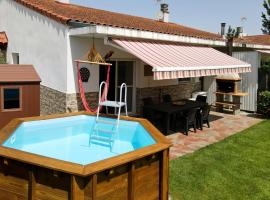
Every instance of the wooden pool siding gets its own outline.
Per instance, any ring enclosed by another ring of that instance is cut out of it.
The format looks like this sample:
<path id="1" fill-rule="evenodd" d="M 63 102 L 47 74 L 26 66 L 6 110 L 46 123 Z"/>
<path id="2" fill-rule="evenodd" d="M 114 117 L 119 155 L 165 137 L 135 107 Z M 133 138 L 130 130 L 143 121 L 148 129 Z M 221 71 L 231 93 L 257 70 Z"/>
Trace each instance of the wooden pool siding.
<path id="1" fill-rule="evenodd" d="M 15 200 L 34 200 L 107 200 L 159 200 L 168 200 L 168 194 L 169 148 L 171 145 L 163 135 L 151 124 L 147 120 L 127 117 L 121 119 L 136 121 L 140 122 L 150 133 L 156 141 L 156 144 L 128 153 L 84 166 L 41 156 L 0 146 L 0 199 Z M 43 120 L 78 115 L 93 115 L 85 112 L 40 117 L 20 119 L 16 119 L 9 123 L 5 128 L 0 131 L 0 140 L 1 144 L 6 140 L 21 123 L 26 121 Z"/>

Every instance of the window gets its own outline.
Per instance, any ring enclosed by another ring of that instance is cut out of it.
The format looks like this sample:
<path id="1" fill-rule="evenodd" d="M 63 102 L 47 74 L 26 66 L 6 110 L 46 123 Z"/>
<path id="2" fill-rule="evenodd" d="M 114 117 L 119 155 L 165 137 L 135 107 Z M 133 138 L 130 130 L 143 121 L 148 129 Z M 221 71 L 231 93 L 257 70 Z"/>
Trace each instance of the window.
<path id="1" fill-rule="evenodd" d="M 178 81 L 179 83 L 186 82 L 191 82 L 191 78 L 179 78 Z"/>
<path id="2" fill-rule="evenodd" d="M 144 74 L 145 78 L 147 76 L 153 76 L 153 71 L 151 70 L 153 70 L 152 66 L 148 65 L 144 65 Z"/>
<path id="3" fill-rule="evenodd" d="M 20 64 L 19 53 L 12 53 L 12 58 L 13 64 Z"/>
<path id="4" fill-rule="evenodd" d="M 3 87 L 1 92 L 2 100 L 1 98 L 2 105 L 2 107 L 1 105 L 3 111 L 17 111 L 21 109 L 21 88 L 19 87 Z"/>

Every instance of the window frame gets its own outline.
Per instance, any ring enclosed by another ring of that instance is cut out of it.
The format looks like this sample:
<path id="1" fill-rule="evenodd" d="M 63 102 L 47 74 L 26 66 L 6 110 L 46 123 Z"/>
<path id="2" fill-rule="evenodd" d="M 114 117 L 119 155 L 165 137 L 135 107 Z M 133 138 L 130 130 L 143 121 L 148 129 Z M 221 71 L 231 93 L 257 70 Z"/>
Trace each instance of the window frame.
<path id="1" fill-rule="evenodd" d="M 192 82 L 192 78 L 190 77 L 188 78 L 178 78 L 178 84 L 184 83 L 188 83 Z"/>
<path id="2" fill-rule="evenodd" d="M 22 86 L 1 86 L 1 96 L 0 94 L 1 102 L 1 112 L 15 112 L 22 111 Z M 19 108 L 5 109 L 4 106 L 4 90 L 6 89 L 19 89 L 19 106 L 20 104 Z"/>

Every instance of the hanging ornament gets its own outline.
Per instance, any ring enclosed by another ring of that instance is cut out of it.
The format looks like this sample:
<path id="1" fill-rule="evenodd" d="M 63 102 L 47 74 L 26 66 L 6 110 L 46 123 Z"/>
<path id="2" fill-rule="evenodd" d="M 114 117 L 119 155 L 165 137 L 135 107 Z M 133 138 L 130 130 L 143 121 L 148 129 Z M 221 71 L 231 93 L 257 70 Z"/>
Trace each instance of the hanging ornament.
<path id="1" fill-rule="evenodd" d="M 80 73 L 82 82 L 88 82 L 88 81 L 90 77 L 90 72 L 88 68 L 84 67 L 80 68 Z"/>

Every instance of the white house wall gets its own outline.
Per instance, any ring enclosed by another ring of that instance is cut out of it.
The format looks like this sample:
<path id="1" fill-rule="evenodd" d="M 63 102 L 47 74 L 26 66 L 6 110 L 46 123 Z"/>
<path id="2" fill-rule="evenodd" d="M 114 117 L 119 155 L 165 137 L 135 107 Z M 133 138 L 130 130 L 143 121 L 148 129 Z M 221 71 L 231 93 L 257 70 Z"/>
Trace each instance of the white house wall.
<path id="1" fill-rule="evenodd" d="M 8 0 L 0 0 L 0 31 L 6 31 L 9 40 L 7 54 L 7 59 L 8 63 L 12 63 L 12 53 L 19 53 L 20 64 L 32 64 L 34 65 L 42 80 L 42 85 L 43 85 L 62 92 L 66 92 L 67 90 L 67 37 L 68 27 L 61 24 L 53 20 L 19 4 L 14 1 Z"/>
<path id="2" fill-rule="evenodd" d="M 215 76 L 207 76 L 209 77 L 204 77 L 203 90 L 207 92 L 207 101 L 209 105 L 210 103 L 210 105 L 215 103 L 216 101 L 216 94 L 215 96 L 216 88 L 216 83 Z"/>
<path id="3" fill-rule="evenodd" d="M 258 69 L 260 66 L 261 57 L 260 59 L 260 53 L 259 53 L 255 51 L 251 51 L 247 52 L 234 52 L 232 56 L 236 58 L 246 62 L 252 65 L 252 71 L 251 73 L 239 74 L 242 79 L 241 84 L 241 88 L 243 92 L 247 92 L 249 96 L 244 97 L 242 101 L 241 109 L 244 110 L 255 112 L 257 109 L 257 100 L 258 80 Z"/>

